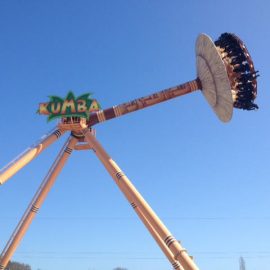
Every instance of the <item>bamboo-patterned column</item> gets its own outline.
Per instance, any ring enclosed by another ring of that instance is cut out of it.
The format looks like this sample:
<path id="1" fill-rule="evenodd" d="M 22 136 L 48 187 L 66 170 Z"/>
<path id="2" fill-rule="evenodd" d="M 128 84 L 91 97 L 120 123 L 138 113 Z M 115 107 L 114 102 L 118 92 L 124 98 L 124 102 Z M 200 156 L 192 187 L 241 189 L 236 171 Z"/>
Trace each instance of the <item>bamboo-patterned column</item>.
<path id="1" fill-rule="evenodd" d="M 93 150 L 105 167 L 127 199 L 141 210 L 142 214 L 157 233 L 164 243 L 167 246 L 174 256 L 174 259 L 178 260 L 185 270 L 199 270 L 199 269 L 194 262 L 187 253 L 187 252 L 173 236 L 140 194 L 133 185 L 128 178 L 122 171 L 114 161 L 106 152 L 101 145 L 95 138 L 88 129 L 84 129 L 83 132 L 85 136 L 85 140 L 89 143 Z"/>
<path id="2" fill-rule="evenodd" d="M 57 128 L 56 128 L 44 136 L 37 142 L 24 151 L 24 152 L 12 161 L 2 169 L 0 171 L 0 185 L 3 184 L 11 177 L 22 168 L 35 158 L 45 149 L 49 146 L 61 136 L 65 131 L 63 131 Z"/>
<path id="3" fill-rule="evenodd" d="M 0 270 L 4 270 L 7 265 L 22 239 L 45 199 L 53 185 L 56 179 L 66 162 L 74 147 L 77 142 L 77 139 L 73 137 L 70 137 L 62 149 L 54 163 L 50 169 L 46 177 L 45 177 L 38 190 L 28 207 L 23 216 L 12 235 L 0 256 Z"/>
<path id="4" fill-rule="evenodd" d="M 92 126 L 98 123 L 118 117 L 123 115 L 129 113 L 160 103 L 170 99 L 190 93 L 196 90 L 201 89 L 201 84 L 198 78 L 194 80 L 174 87 L 173 87 L 160 91 L 148 96 L 139 98 L 129 102 L 125 103 L 103 110 L 98 111 L 92 114 L 91 115 L 87 126 Z"/>

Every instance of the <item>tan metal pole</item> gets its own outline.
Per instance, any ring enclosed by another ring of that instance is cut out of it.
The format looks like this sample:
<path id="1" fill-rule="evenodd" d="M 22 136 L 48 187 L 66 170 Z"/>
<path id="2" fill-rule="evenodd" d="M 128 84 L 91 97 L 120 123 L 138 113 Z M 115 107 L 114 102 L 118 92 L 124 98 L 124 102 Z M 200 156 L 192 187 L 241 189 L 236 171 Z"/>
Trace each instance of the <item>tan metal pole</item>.
<path id="1" fill-rule="evenodd" d="M 53 185 L 56 179 L 66 162 L 74 147 L 77 142 L 77 139 L 73 137 L 70 137 L 65 144 L 49 171 L 47 175 L 44 179 L 35 195 L 24 214 L 0 256 L 0 270 L 4 270 L 18 246 L 23 237 L 28 229 L 31 223 L 45 199 Z"/>
<path id="2" fill-rule="evenodd" d="M 174 87 L 173 87 L 160 91 L 148 96 L 139 98 L 129 102 L 125 103 L 103 110 L 101 110 L 91 114 L 88 122 L 88 126 L 92 126 L 98 123 L 118 117 L 128 113 L 148 107 L 170 99 L 190 93 L 196 90 L 201 89 L 201 84 L 198 78 L 194 80 Z"/>
<path id="3" fill-rule="evenodd" d="M 55 128 L 50 132 L 42 137 L 38 142 L 31 146 L 27 149 L 21 154 L 3 168 L 0 171 L 0 185 L 3 184 L 11 177 L 22 168 L 35 158 L 45 149 L 49 146 L 61 136 L 65 131 Z"/>
<path id="4" fill-rule="evenodd" d="M 187 252 L 173 236 L 140 194 L 133 185 L 127 177 L 121 170 L 115 162 L 106 152 L 101 145 L 95 138 L 88 129 L 84 129 L 83 132 L 85 136 L 86 141 L 90 144 L 93 150 L 105 167 L 127 199 L 129 200 L 131 199 L 130 203 L 135 203 L 141 210 L 143 214 L 151 225 L 162 239 L 165 245 L 170 249 L 173 254 L 175 259 L 178 260 L 185 270 L 199 270 L 199 269 L 194 262 L 190 257 Z"/>
<path id="5" fill-rule="evenodd" d="M 184 270 L 180 263 L 176 260 L 175 260 L 174 256 L 170 250 L 165 244 L 163 240 L 160 236 L 147 219 L 143 214 L 139 207 L 137 206 L 129 196 L 127 196 L 129 202 L 131 202 L 131 205 L 137 214 L 148 230 L 151 234 L 154 239 L 161 249 L 172 265 L 174 269 L 183 270 Z"/>

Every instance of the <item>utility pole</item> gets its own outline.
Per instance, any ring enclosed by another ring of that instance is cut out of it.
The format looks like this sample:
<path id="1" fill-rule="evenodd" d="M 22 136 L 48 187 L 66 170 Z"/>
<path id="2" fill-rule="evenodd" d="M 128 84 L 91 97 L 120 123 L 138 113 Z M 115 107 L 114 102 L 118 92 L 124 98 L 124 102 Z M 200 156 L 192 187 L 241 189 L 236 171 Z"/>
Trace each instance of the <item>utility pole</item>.
<path id="1" fill-rule="evenodd" d="M 242 257 L 241 256 L 239 260 L 240 270 L 246 270 L 244 258 Z"/>

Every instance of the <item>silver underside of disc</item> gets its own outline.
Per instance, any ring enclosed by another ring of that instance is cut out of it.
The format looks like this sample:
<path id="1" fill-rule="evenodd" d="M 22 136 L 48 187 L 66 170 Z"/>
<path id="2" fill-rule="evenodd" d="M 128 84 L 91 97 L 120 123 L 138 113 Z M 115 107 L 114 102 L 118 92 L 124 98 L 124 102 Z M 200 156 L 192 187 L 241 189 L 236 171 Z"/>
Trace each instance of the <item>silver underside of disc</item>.
<path id="1" fill-rule="evenodd" d="M 227 74 L 226 67 L 214 43 L 208 35 L 204 34 L 200 34 L 197 39 L 196 44 L 196 55 L 197 75 L 201 81 L 202 87 L 202 92 L 209 103 L 221 121 L 226 122 L 230 121 L 232 117 L 233 109 L 233 102 L 230 82 Z"/>

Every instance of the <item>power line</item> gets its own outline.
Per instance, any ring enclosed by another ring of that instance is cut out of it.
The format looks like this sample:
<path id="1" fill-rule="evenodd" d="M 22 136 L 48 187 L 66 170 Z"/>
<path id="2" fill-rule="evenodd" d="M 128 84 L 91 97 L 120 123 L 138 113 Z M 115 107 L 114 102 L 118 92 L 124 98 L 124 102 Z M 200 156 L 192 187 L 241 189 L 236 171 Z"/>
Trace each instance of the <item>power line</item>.
<path id="1" fill-rule="evenodd" d="M 263 217 L 248 216 L 246 217 L 219 217 L 215 216 L 217 217 L 161 217 L 162 219 L 167 220 L 199 220 L 206 221 L 225 220 L 270 220 L 270 217 L 267 216 Z M 137 220 L 137 218 L 135 217 L 117 216 L 119 217 L 106 217 L 88 216 L 84 216 L 78 217 L 74 216 L 58 217 L 52 216 L 48 216 L 46 217 L 38 217 L 39 220 Z M 18 219 L 18 217 L 11 216 L 9 217 L 0 217 L 0 220 L 7 220 Z"/>
<path id="2" fill-rule="evenodd" d="M 71 259 L 79 259 L 77 260 L 86 259 L 93 259 L 108 258 L 107 256 L 85 256 L 71 255 L 51 256 L 41 256 L 25 255 L 24 258 L 29 258 L 34 259 L 32 258 L 48 260 L 49 259 L 66 259 L 64 260 Z M 110 256 L 109 258 L 112 259 L 119 260 L 117 259 L 134 260 L 142 260 L 140 261 L 146 260 L 150 261 L 150 260 L 154 261 L 161 260 L 166 260 L 166 258 L 164 257 L 140 257 L 120 256 Z M 201 260 L 202 259 L 237 259 L 238 257 L 237 255 L 233 256 L 229 255 L 218 256 L 215 256 L 211 255 L 213 256 L 208 256 L 200 257 Z M 270 256 L 257 256 L 253 255 L 255 256 L 245 256 L 245 258 L 252 259 L 270 259 Z M 200 256 L 193 256 L 198 259 L 199 257 Z"/>
<path id="3" fill-rule="evenodd" d="M 131 251 L 133 252 L 119 251 L 69 251 L 65 252 L 59 251 L 21 251 L 16 254 L 29 258 L 52 259 L 63 259 L 67 258 L 78 259 L 91 259 L 110 256 L 108 257 L 117 259 L 121 258 L 122 259 L 135 260 L 161 260 L 165 257 L 160 257 L 153 254 L 149 256 L 144 256 L 145 252 Z M 258 258 L 270 258 L 270 251 L 258 251 L 254 252 L 250 251 L 194 251 L 193 254 L 196 257 L 206 258 L 221 259 L 237 258 L 241 255 L 245 255 L 245 258 L 249 258 L 253 259 Z"/>

